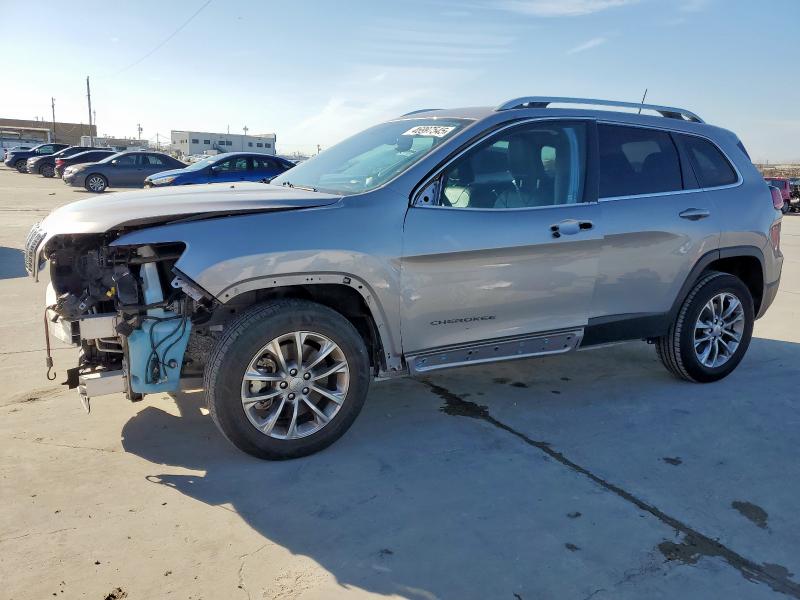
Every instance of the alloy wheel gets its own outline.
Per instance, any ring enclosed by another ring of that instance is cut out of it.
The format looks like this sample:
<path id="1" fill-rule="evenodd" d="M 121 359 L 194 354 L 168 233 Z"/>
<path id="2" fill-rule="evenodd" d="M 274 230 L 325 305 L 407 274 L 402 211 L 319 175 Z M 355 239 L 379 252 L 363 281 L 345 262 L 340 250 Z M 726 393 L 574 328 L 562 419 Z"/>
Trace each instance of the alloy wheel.
<path id="1" fill-rule="evenodd" d="M 694 331 L 694 349 L 699 362 L 707 368 L 717 368 L 728 362 L 735 353 L 742 339 L 745 326 L 745 315 L 742 303 L 735 295 L 729 292 L 723 292 L 715 295 L 705 304 L 697 318 Z"/>
<path id="2" fill-rule="evenodd" d="M 261 348 L 251 360 L 243 376 L 241 391 L 242 406 L 249 421 L 262 433 L 270 437 L 284 440 L 301 438 L 314 434 L 326 426 L 337 414 L 346 398 L 350 379 L 349 365 L 341 348 L 329 338 L 321 334 L 307 331 L 295 331 L 277 337 Z"/>
<path id="3" fill-rule="evenodd" d="M 89 187 L 92 191 L 97 192 L 103 191 L 105 187 L 105 183 L 101 176 L 93 176 L 89 178 L 87 183 Z"/>

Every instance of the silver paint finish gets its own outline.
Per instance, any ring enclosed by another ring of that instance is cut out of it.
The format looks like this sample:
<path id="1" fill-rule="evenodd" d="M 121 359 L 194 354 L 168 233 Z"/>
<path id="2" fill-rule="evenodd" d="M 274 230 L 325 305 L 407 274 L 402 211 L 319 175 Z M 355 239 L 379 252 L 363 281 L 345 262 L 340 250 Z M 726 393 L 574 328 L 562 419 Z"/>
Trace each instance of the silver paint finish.
<path id="1" fill-rule="evenodd" d="M 582 327 L 587 324 L 603 238 L 600 226 L 554 239 L 551 226 L 565 220 L 598 221 L 600 207 L 595 203 L 526 209 L 501 209 L 469 210 L 429 207 L 413 207 L 407 214 L 404 234 L 403 281 L 401 315 L 405 353 L 432 347 L 559 329 Z M 488 316 L 493 318 L 437 326 L 431 323 L 456 318 L 478 318 Z"/>

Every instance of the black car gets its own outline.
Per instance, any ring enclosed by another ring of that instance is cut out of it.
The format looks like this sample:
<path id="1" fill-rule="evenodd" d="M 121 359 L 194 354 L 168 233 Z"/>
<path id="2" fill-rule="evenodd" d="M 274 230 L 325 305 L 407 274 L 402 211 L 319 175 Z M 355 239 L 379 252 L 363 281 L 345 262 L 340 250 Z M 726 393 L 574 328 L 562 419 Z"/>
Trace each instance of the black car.
<path id="1" fill-rule="evenodd" d="M 40 156 L 35 156 L 28 159 L 26 165 L 28 173 L 36 173 L 48 178 L 55 176 L 55 166 L 58 159 L 72 156 L 90 150 L 98 150 L 101 148 L 89 146 L 70 146 L 53 154 Z"/>
<path id="2" fill-rule="evenodd" d="M 6 156 L 4 162 L 7 166 L 15 168 L 22 173 L 26 172 L 27 167 L 26 163 L 29 158 L 37 156 L 51 155 L 69 146 L 67 144 L 49 143 L 44 143 L 36 146 L 29 150 L 9 152 Z"/>
<path id="3" fill-rule="evenodd" d="M 55 155 L 55 164 L 54 168 L 56 177 L 61 178 L 68 167 L 75 165 L 96 162 L 100 161 L 116 153 L 115 150 L 109 148 L 107 149 L 95 149 L 81 152 L 67 157 Z"/>

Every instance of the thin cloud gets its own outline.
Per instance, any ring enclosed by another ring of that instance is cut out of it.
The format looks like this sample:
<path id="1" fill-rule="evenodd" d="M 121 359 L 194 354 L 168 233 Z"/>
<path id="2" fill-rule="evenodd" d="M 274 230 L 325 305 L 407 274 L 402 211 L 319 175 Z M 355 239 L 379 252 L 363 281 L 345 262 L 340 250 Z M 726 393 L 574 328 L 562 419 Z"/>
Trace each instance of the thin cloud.
<path id="1" fill-rule="evenodd" d="M 679 7 L 681 11 L 686 12 L 700 12 L 705 10 L 711 5 L 711 0 L 684 0 Z"/>
<path id="2" fill-rule="evenodd" d="M 606 43 L 608 39 L 604 37 L 597 37 L 589 40 L 583 43 L 568 50 L 566 54 L 570 55 L 586 51 L 590 49 L 594 48 Z"/>
<path id="3" fill-rule="evenodd" d="M 507 10 L 537 17 L 567 17 L 587 15 L 618 7 L 635 4 L 639 0 L 508 0 L 501 5 Z"/>

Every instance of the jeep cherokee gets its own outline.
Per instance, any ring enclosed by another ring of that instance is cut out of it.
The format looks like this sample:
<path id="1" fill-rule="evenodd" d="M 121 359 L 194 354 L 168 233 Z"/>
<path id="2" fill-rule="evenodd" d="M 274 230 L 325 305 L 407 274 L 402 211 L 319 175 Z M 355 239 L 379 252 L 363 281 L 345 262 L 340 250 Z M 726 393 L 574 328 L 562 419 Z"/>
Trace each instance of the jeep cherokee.
<path id="1" fill-rule="evenodd" d="M 35 277 L 49 260 L 46 318 L 50 334 L 82 348 L 78 366 L 68 372 L 66 384 L 78 388 L 87 408 L 90 397 L 122 391 L 133 401 L 147 393 L 178 391 L 182 378 L 202 376 L 209 412 L 222 433 L 241 450 L 264 459 L 304 456 L 330 445 L 349 428 L 363 405 L 370 379 L 425 374 L 442 368 L 561 353 L 624 340 L 647 340 L 670 373 L 692 382 L 711 382 L 727 376 L 740 362 L 750 342 L 754 320 L 764 314 L 776 296 L 783 258 L 780 249 L 781 213 L 773 208 L 770 192 L 735 134 L 707 124 L 685 109 L 584 99 L 525 97 L 491 108 L 416 111 L 365 130 L 266 183 L 242 183 L 124 193 L 67 204 L 33 227 L 26 244 L 26 267 Z"/>

